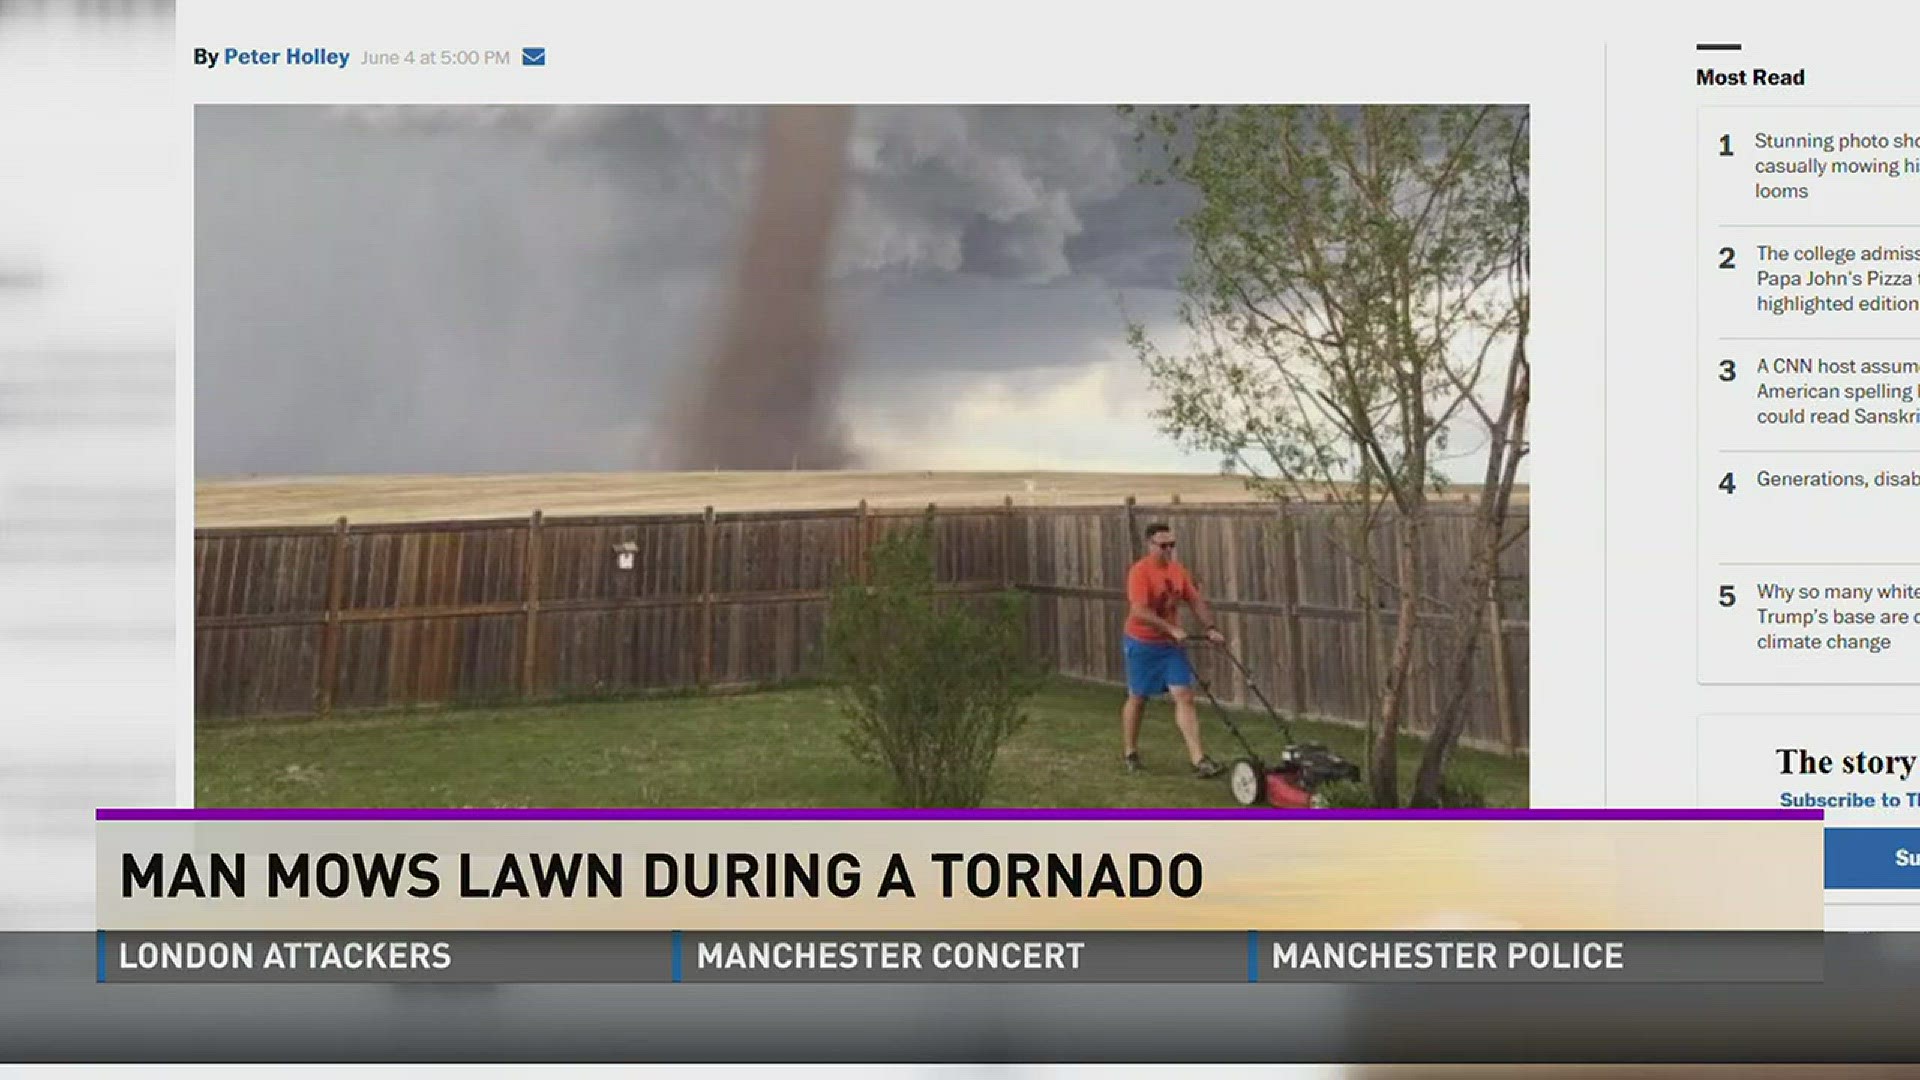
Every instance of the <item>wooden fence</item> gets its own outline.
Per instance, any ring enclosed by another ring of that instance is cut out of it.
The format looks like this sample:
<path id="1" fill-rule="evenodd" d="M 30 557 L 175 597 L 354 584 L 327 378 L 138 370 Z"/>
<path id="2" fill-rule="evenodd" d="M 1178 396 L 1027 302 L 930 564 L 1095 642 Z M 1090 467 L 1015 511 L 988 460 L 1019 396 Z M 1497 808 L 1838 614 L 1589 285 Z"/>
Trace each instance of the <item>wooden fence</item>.
<path id="1" fill-rule="evenodd" d="M 205 717 L 249 717 L 395 706 L 763 685 L 814 673 L 830 588 L 845 574 L 862 572 L 867 547 L 884 530 L 925 521 L 933 525 L 939 587 L 960 596 L 1017 588 L 1030 596 L 1031 642 L 1062 675 L 1120 684 L 1125 571 L 1140 550 L 1139 528 L 1164 519 L 1178 531 L 1181 555 L 1270 697 L 1283 708 L 1364 724 L 1374 706 L 1396 602 L 1389 587 L 1368 598 L 1346 553 L 1357 538 L 1336 507 L 1316 504 L 1135 504 L 1104 507 L 954 507 L 907 511 L 853 510 L 512 519 L 295 528 L 219 528 L 196 532 L 196 714 Z M 1470 699 L 1467 742 L 1514 753 L 1528 746 L 1527 545 L 1514 544 L 1492 597 L 1454 596 L 1467 555 L 1471 507 L 1441 507 L 1424 545 L 1428 623 L 1406 724 L 1415 733 L 1430 728 L 1446 683 L 1438 661 L 1454 610 L 1482 611 L 1483 646 Z M 1225 701 L 1250 701 L 1239 681 L 1202 666 Z M 1392 530 L 1378 526 L 1369 539 L 1391 561 Z"/>

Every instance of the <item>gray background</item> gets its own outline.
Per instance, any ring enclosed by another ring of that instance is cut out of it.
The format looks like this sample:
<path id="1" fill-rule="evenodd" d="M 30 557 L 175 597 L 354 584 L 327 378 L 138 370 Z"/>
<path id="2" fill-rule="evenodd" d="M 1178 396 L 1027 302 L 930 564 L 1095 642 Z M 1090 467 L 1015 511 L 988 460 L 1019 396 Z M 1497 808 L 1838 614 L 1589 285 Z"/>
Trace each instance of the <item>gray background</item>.
<path id="1" fill-rule="evenodd" d="M 157 986 L 96 984 L 94 934 L 0 934 L 0 1060 L 192 1062 L 196 1061 L 1113 1062 L 1876 1061 L 1920 1059 L 1920 1025 L 1914 1024 L 1913 988 L 1920 983 L 1920 937 L 1871 934 L 1829 935 L 1825 983 L 1698 985 L 1432 985 L 782 986 L 685 985 Z"/>

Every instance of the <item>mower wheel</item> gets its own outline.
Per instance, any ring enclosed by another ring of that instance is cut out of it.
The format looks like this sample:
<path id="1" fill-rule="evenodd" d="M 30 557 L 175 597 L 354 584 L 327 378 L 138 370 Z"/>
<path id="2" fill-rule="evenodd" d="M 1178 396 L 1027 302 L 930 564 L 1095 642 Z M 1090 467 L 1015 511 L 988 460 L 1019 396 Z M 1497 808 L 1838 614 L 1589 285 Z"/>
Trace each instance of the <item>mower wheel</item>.
<path id="1" fill-rule="evenodd" d="M 1266 790 L 1264 770 L 1258 762 L 1249 758 L 1241 758 L 1234 761 L 1228 768 L 1228 787 L 1235 801 L 1241 806 L 1252 806 L 1265 802 Z"/>

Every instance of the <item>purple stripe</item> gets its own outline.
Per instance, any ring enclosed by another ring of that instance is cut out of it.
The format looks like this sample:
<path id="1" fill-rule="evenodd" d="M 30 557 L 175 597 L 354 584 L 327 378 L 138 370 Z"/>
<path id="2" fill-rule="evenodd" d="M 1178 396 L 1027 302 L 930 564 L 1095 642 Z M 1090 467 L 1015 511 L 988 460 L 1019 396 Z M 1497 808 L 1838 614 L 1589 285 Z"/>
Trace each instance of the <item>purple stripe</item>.
<path id="1" fill-rule="evenodd" d="M 1296 820 L 1303 817 L 1325 820 L 1619 821 L 1705 821 L 1822 820 L 1820 809 L 1493 809 L 1403 810 L 1327 809 L 1290 813 L 1227 808 L 1036 808 L 911 810 L 876 808 L 357 808 L 102 808 L 95 811 L 98 821 L 345 821 L 368 820 L 485 821 L 1067 821 Z"/>

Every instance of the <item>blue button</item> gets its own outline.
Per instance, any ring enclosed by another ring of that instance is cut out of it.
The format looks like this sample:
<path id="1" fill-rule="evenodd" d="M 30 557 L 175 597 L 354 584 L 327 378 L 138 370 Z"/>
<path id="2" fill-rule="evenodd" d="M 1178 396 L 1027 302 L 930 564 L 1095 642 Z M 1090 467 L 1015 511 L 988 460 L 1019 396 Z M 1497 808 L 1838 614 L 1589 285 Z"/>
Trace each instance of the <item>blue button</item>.
<path id="1" fill-rule="evenodd" d="M 1920 828 L 1827 828 L 1825 832 L 1825 888 L 1830 889 L 1920 889 Z"/>

